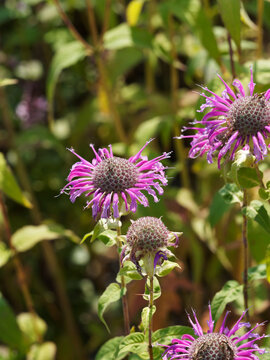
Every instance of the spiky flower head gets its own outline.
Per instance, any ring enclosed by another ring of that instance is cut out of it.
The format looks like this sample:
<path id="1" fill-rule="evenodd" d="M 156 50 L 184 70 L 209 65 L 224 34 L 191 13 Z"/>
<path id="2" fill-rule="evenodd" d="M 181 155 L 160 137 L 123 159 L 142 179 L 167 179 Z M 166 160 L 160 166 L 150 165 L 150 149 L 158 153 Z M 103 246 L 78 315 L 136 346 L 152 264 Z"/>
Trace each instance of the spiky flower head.
<path id="1" fill-rule="evenodd" d="M 119 208 L 125 207 L 123 212 L 136 212 L 138 202 L 145 206 L 149 206 L 148 200 L 142 191 L 145 191 L 153 197 L 156 203 L 158 200 L 157 193 L 162 196 L 163 192 L 162 186 L 167 186 L 167 179 L 165 175 L 165 168 L 160 161 L 170 157 L 170 153 L 165 153 L 153 159 L 148 160 L 147 156 L 143 156 L 142 152 L 151 140 L 150 139 L 141 149 L 137 154 L 127 159 L 114 156 L 111 145 L 109 145 L 109 149 L 103 148 L 96 151 L 93 145 L 90 145 L 95 155 L 94 159 L 90 162 L 80 156 L 72 149 L 68 149 L 81 160 L 75 163 L 72 167 L 68 177 L 68 183 L 61 191 L 61 193 L 66 193 L 70 196 L 70 200 L 74 202 L 76 198 L 83 194 L 87 197 L 92 197 L 92 199 L 87 201 L 86 208 L 92 206 L 92 214 L 95 220 L 99 214 L 103 218 L 108 218 L 113 215 L 116 219 L 120 217 Z"/>
<path id="2" fill-rule="evenodd" d="M 183 335 L 181 339 L 172 339 L 172 345 L 168 346 L 162 357 L 163 360 L 175 359 L 188 360 L 260 360 L 254 353 L 261 354 L 265 353 L 264 349 L 259 348 L 256 342 L 266 336 L 253 332 L 262 324 L 258 324 L 250 330 L 240 336 L 236 335 L 236 332 L 243 327 L 250 328 L 250 323 L 241 322 L 247 311 L 245 311 L 231 329 L 225 328 L 226 319 L 229 313 L 228 311 L 224 318 L 221 326 L 218 331 L 214 331 L 214 323 L 211 312 L 211 307 L 209 304 L 209 318 L 208 325 L 209 329 L 205 335 L 194 311 L 193 314 L 195 322 L 192 321 L 189 315 L 188 316 L 190 322 L 193 328 L 196 338 L 188 334 Z"/>
<path id="3" fill-rule="evenodd" d="M 221 97 L 206 87 L 202 87 L 208 94 L 203 93 L 199 94 L 207 100 L 198 111 L 202 112 L 207 108 L 212 108 L 201 120 L 192 122 L 193 127 L 184 127 L 181 131 L 192 130 L 196 130 L 195 135 L 182 135 L 178 138 L 192 138 L 191 147 L 189 154 L 189 158 L 195 158 L 206 153 L 208 162 L 213 163 L 213 155 L 217 155 L 219 169 L 222 158 L 227 157 L 232 161 L 237 150 L 244 147 L 249 150 L 255 157 L 257 162 L 264 159 L 270 147 L 267 143 L 270 136 L 270 88 L 264 93 L 259 94 L 254 92 L 253 72 L 251 67 L 251 79 L 248 87 L 250 92 L 246 93 L 242 84 L 237 78 L 233 82 L 234 90 L 218 75 L 225 87 Z"/>
<path id="4" fill-rule="evenodd" d="M 155 268 L 158 264 L 161 264 L 163 260 L 168 258 L 171 253 L 167 249 L 168 246 L 178 246 L 178 234 L 170 232 L 164 224 L 161 219 L 154 217 L 142 217 L 130 224 L 126 237 L 127 244 L 122 253 L 122 260 L 130 259 L 135 264 L 139 272 L 143 273 L 139 262 L 142 258 L 144 265 L 144 269 L 148 276 L 153 276 Z"/>

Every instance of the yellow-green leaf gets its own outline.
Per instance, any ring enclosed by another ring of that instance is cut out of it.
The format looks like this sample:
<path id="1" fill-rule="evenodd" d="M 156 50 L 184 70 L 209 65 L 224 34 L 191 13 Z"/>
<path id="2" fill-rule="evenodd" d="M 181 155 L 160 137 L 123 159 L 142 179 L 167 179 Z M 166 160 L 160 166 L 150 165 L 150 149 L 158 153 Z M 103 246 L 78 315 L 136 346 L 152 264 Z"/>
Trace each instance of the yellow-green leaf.
<path id="1" fill-rule="evenodd" d="M 130 26 L 135 26 L 137 23 L 144 3 L 144 0 L 133 0 L 128 4 L 126 12 L 127 21 Z"/>

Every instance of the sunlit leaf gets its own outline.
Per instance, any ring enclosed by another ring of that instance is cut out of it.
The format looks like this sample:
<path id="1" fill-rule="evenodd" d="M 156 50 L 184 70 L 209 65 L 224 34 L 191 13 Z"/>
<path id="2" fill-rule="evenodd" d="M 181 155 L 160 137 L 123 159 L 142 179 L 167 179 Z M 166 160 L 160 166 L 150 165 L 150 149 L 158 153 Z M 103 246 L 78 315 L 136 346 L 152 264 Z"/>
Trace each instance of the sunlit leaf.
<path id="1" fill-rule="evenodd" d="M 7 247 L 4 242 L 1 241 L 0 244 L 0 268 L 6 264 L 11 257 L 12 255 L 12 251 L 8 248 Z"/>
<path id="2" fill-rule="evenodd" d="M 224 311 L 227 304 L 238 299 L 241 295 L 242 297 L 243 289 L 243 285 L 240 285 L 237 281 L 233 280 L 231 280 L 227 282 L 219 292 L 217 292 L 212 301 L 211 305 L 212 315 L 213 319 L 216 323 Z"/>
<path id="3" fill-rule="evenodd" d="M 219 193 L 223 198 L 227 204 L 230 204 L 239 203 L 241 206 L 243 198 L 243 194 L 241 190 L 238 188 L 236 184 L 227 183 L 224 187 L 219 190 Z"/>
<path id="4" fill-rule="evenodd" d="M 209 215 L 209 221 L 211 226 L 214 227 L 219 221 L 222 217 L 228 210 L 230 208 L 230 204 L 226 203 L 224 197 L 221 196 L 220 192 L 217 192 L 214 196 L 212 202 L 210 206 Z"/>
<path id="5" fill-rule="evenodd" d="M 29 313 L 22 313 L 17 316 L 17 321 L 19 326 L 21 330 L 24 334 L 30 344 L 37 342 L 42 338 L 45 333 L 47 329 L 47 325 L 44 320 L 39 317 L 38 315 L 34 315 Z"/>
<path id="6" fill-rule="evenodd" d="M 152 318 L 154 314 L 156 311 L 156 307 L 154 304 L 151 311 L 149 307 L 147 307 L 143 308 L 141 314 L 141 326 L 144 332 L 146 332 L 149 326 L 150 316 L 152 320 Z"/>
<path id="7" fill-rule="evenodd" d="M 27 355 L 27 359 L 25 360 L 54 360 L 55 358 L 57 349 L 55 344 L 52 342 L 43 342 L 45 343 L 32 345 L 32 346 L 29 353 Z"/>
<path id="8" fill-rule="evenodd" d="M 146 343 L 144 334 L 136 332 L 130 334 L 123 339 L 121 343 L 119 348 L 119 352 L 118 356 L 123 356 L 123 354 L 125 354 L 129 352 L 132 352 L 138 354 L 139 356 L 145 354 L 149 356 L 147 351 L 148 347 L 147 341 Z"/>
<path id="9" fill-rule="evenodd" d="M 113 360 L 117 359 L 120 360 L 124 358 L 128 353 L 129 352 L 123 352 L 121 356 L 118 355 L 119 349 L 119 347 L 124 337 L 122 336 L 118 336 L 120 337 L 115 337 L 109 340 L 102 345 L 97 354 L 95 360 Z"/>
<path id="10" fill-rule="evenodd" d="M 138 272 L 136 268 L 135 264 L 130 261 L 125 261 L 123 267 L 121 267 L 118 274 L 120 275 L 124 275 L 124 276 L 129 278 L 133 280 L 141 280 L 142 278 L 142 277 Z"/>
<path id="11" fill-rule="evenodd" d="M 0 153 L 0 190 L 2 190 L 8 197 L 26 207 L 31 208 L 32 206 L 28 199 L 24 196 L 15 179 L 2 153 Z"/>
<path id="12" fill-rule="evenodd" d="M 134 26 L 137 24 L 140 14 L 142 10 L 143 5 L 145 1 L 146 0 L 133 0 L 128 4 L 126 12 L 127 21 L 130 26 Z"/>
<path id="13" fill-rule="evenodd" d="M 253 200 L 247 207 L 245 207 L 242 211 L 245 215 L 251 219 L 256 221 L 259 224 L 269 233 L 270 233 L 270 217 L 263 203 L 257 200 Z M 269 240 L 270 242 L 270 238 L 269 236 Z"/>
<path id="14" fill-rule="evenodd" d="M 241 37 L 240 30 L 241 32 L 240 11 L 240 0 L 218 0 L 219 9 L 221 14 L 222 19 L 226 27 L 232 38 L 235 42 L 238 48 L 240 48 L 240 43 Z"/>
<path id="15" fill-rule="evenodd" d="M 153 279 L 153 298 L 154 300 L 158 299 L 161 295 L 161 288 L 158 280 L 157 277 L 154 276 Z M 150 292 L 149 294 L 150 284 L 150 280 L 148 276 L 145 288 L 145 294 L 143 296 L 144 299 L 148 301 L 149 300 Z"/>
<path id="16" fill-rule="evenodd" d="M 156 275 L 160 277 L 163 277 L 167 275 L 177 267 L 178 268 L 180 268 L 180 265 L 177 263 L 173 261 L 165 260 L 162 265 L 160 265 L 156 271 Z"/>
<path id="17" fill-rule="evenodd" d="M 103 316 L 103 315 L 105 311 L 108 307 L 111 304 L 117 301 L 121 298 L 122 292 L 122 291 L 119 284 L 115 283 L 111 283 L 105 290 L 98 300 L 98 314 L 100 319 L 103 323 L 108 331 L 109 332 L 110 332 L 109 328 Z"/>
<path id="18" fill-rule="evenodd" d="M 266 253 L 266 275 L 268 283 L 270 283 L 270 245 L 268 245 Z"/>
<path id="19" fill-rule="evenodd" d="M 262 264 L 255 266 L 248 269 L 248 279 L 249 283 L 251 281 L 257 280 L 264 279 L 266 278 L 266 264 Z"/>
<path id="20" fill-rule="evenodd" d="M 17 79 L 9 79 L 8 78 L 0 80 L 0 87 L 3 87 L 16 84 L 18 81 Z"/>
<path id="21" fill-rule="evenodd" d="M 238 181 L 241 187 L 244 188 L 250 188 L 261 185 L 260 184 L 260 180 L 258 178 L 257 172 L 256 172 L 255 168 L 246 167 L 242 167 L 238 170 L 237 175 Z"/>

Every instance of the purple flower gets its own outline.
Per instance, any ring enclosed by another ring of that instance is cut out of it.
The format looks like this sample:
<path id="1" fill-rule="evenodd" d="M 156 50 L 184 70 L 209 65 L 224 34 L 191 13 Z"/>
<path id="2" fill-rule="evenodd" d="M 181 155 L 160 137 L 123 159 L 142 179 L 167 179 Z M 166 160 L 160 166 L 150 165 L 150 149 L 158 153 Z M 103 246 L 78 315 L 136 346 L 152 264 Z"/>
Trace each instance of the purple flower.
<path id="1" fill-rule="evenodd" d="M 270 136 L 270 88 L 264 93 L 258 94 L 254 94 L 253 72 L 251 67 L 251 79 L 249 85 L 249 94 L 246 93 L 242 84 L 239 80 L 235 79 L 233 82 L 234 90 L 232 90 L 224 80 L 218 75 L 219 79 L 224 83 L 225 89 L 220 97 L 206 87 L 201 88 L 210 94 L 209 96 L 204 93 L 199 94 L 206 98 L 206 102 L 200 108 L 199 112 L 203 112 L 205 108 L 211 108 L 210 112 L 205 115 L 202 120 L 193 122 L 192 125 L 197 124 L 201 126 L 184 127 L 182 131 L 191 130 L 196 130 L 195 135 L 183 135 L 177 138 L 192 138 L 191 147 L 189 154 L 189 158 L 195 158 L 206 153 L 208 162 L 213 163 L 213 155 L 217 154 L 218 162 L 218 166 L 220 169 L 220 162 L 223 157 L 228 156 L 230 160 L 234 159 L 235 152 L 240 148 L 246 147 L 247 148 L 251 147 L 251 151 L 259 162 L 267 155 L 267 150 L 270 149 L 270 145 L 266 146 L 266 141 Z"/>
<path id="2" fill-rule="evenodd" d="M 172 339 L 172 345 L 168 346 L 162 357 L 163 360 L 175 359 L 188 360 L 260 360 L 254 353 L 261 354 L 265 353 L 264 349 L 259 348 L 255 342 L 265 337 L 265 335 L 261 336 L 253 331 L 263 324 L 258 324 L 250 330 L 243 333 L 239 336 L 235 334 L 238 330 L 244 327 L 250 327 L 249 323 L 241 322 L 246 312 L 245 311 L 231 329 L 225 328 L 226 319 L 229 313 L 228 311 L 225 316 L 219 331 L 214 331 L 214 321 L 212 320 L 211 307 L 209 304 L 209 316 L 208 327 L 209 329 L 205 335 L 194 311 L 193 314 L 195 322 L 192 321 L 189 315 L 188 316 L 190 322 L 194 330 L 196 337 L 194 337 L 188 334 L 183 335 L 181 339 Z"/>
<path id="3" fill-rule="evenodd" d="M 164 172 L 165 168 L 160 161 L 170 157 L 170 153 L 165 153 L 149 161 L 147 156 L 142 156 L 142 152 L 151 140 L 150 139 L 141 149 L 137 154 L 127 159 L 114 156 L 110 144 L 109 149 L 103 148 L 96 151 L 92 143 L 90 146 L 94 152 L 95 158 L 90 162 L 78 155 L 73 149 L 68 149 L 81 160 L 72 166 L 68 179 L 68 183 L 61 191 L 61 193 L 67 193 L 70 197 L 71 202 L 84 193 L 86 197 L 92 196 L 91 200 L 87 201 L 86 208 L 92 206 L 92 214 L 95 220 L 100 213 L 101 218 L 109 218 L 112 214 L 116 218 L 120 218 L 119 208 L 124 207 L 124 212 L 136 212 L 137 206 L 137 202 L 145 206 L 149 206 L 148 200 L 142 191 L 145 191 L 153 197 L 155 202 L 158 202 L 157 191 L 159 195 L 163 194 L 162 186 L 167 186 L 167 179 Z"/>
<path id="4" fill-rule="evenodd" d="M 139 273 L 142 274 L 142 270 L 139 262 L 142 258 L 144 264 L 144 268 L 148 276 L 153 276 L 156 266 L 161 264 L 163 260 L 167 260 L 168 256 L 172 255 L 170 251 L 166 247 L 171 246 L 177 247 L 178 243 L 178 234 L 170 232 L 161 220 L 161 219 L 153 217 L 142 217 L 132 223 L 128 229 L 126 237 L 127 244 L 123 249 L 121 256 L 122 262 L 128 259 L 132 261 L 136 266 Z"/>

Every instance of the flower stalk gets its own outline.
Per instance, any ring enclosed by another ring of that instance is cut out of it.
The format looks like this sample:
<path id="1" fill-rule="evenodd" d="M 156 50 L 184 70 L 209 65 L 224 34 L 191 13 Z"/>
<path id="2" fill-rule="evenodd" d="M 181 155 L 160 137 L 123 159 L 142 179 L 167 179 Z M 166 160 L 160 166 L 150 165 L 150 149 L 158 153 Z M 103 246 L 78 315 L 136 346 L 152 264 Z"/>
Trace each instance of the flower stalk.
<path id="1" fill-rule="evenodd" d="M 153 349 L 152 342 L 153 324 L 153 320 L 152 322 L 153 314 L 154 295 L 153 286 L 153 276 L 149 276 L 149 306 L 148 304 L 149 309 L 149 313 L 148 330 L 148 345 L 149 359 L 152 360 L 153 360 Z"/>
<path id="2" fill-rule="evenodd" d="M 246 310 L 247 308 L 246 317 L 247 321 L 249 321 L 248 302 L 248 251 L 247 230 L 247 217 L 243 212 L 242 235 L 242 241 L 244 257 L 243 281 L 244 285 L 243 295 L 244 297 L 244 306 Z M 243 198 L 242 209 L 244 209 L 247 205 L 247 190 L 243 188 Z"/>

